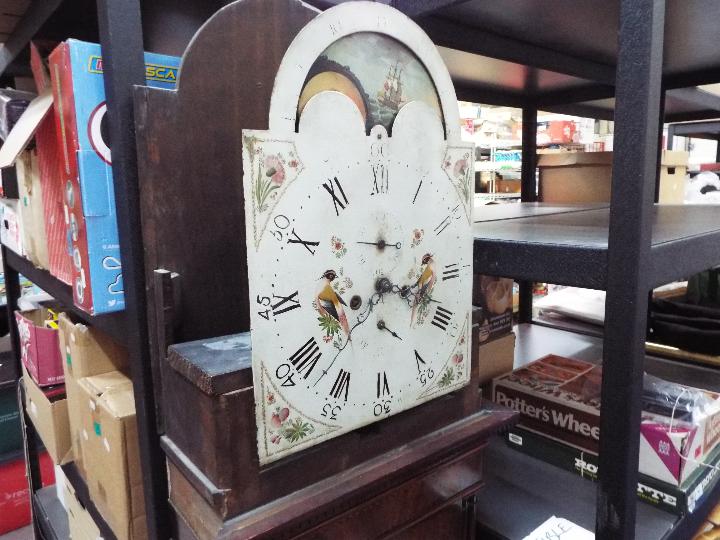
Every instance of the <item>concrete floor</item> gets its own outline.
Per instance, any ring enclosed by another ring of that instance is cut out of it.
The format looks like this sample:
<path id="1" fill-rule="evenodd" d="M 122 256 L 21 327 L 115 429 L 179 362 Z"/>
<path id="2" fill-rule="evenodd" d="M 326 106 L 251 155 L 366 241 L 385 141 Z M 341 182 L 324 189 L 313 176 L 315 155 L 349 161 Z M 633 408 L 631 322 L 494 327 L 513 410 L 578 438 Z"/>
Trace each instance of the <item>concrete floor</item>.
<path id="1" fill-rule="evenodd" d="M 0 536 L 0 540 L 32 540 L 33 537 L 31 525 L 20 529 L 15 530 Z"/>

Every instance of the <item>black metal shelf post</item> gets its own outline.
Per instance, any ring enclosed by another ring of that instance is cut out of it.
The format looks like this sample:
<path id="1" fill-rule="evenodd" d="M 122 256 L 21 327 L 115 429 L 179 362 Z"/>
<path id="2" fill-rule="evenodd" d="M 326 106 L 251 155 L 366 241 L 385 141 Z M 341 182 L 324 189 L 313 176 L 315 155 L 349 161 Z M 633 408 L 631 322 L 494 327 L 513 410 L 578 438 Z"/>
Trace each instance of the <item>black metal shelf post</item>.
<path id="1" fill-rule="evenodd" d="M 148 534 L 151 539 L 170 538 L 167 476 L 164 455 L 160 446 L 155 407 L 146 310 L 144 257 L 141 229 L 140 204 L 135 136 L 133 86 L 145 84 L 144 53 L 140 5 L 139 0 L 97 0 L 98 20 L 103 55 L 105 92 L 107 100 L 112 157 L 112 166 L 123 272 L 124 291 L 126 304 L 125 313 L 128 329 L 126 340 L 130 363 L 135 398 Z"/>
<path id="2" fill-rule="evenodd" d="M 537 191 L 536 171 L 537 165 L 537 116 L 538 110 L 536 105 L 526 105 L 522 110 L 522 157 L 521 180 L 521 202 L 536 202 L 538 198 Z M 519 284 L 519 321 L 524 324 L 532 321 L 533 293 L 533 281 L 521 280 Z"/>
<path id="3" fill-rule="evenodd" d="M 608 266 L 601 402 L 599 469 L 603 471 L 598 488 L 596 522 L 596 534 L 599 539 L 633 539 L 635 535 L 642 385 L 649 281 L 647 277 L 651 264 L 652 210 L 656 174 L 665 4 L 663 0 L 622 0 L 620 6 L 618 63 L 616 77 L 615 131 L 608 247 Z"/>

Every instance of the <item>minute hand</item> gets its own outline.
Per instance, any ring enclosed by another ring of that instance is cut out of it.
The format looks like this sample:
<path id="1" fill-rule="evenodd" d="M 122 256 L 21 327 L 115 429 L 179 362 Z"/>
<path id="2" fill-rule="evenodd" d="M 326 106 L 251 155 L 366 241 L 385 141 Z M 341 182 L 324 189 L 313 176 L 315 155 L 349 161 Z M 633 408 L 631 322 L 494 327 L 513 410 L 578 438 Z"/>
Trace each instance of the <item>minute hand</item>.
<path id="1" fill-rule="evenodd" d="M 365 242 L 361 241 L 355 242 L 359 244 L 370 245 L 376 246 L 380 249 L 384 249 L 386 247 L 393 247 L 397 249 L 401 249 L 402 245 L 400 241 L 394 244 L 388 243 L 383 240 L 376 242 Z"/>

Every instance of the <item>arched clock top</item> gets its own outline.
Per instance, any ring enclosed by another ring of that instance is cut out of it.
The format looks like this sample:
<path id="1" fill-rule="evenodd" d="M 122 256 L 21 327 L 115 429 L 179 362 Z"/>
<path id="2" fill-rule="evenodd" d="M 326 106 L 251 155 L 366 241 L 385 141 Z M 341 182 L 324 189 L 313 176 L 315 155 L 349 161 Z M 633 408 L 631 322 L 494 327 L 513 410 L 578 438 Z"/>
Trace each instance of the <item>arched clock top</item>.
<path id="1" fill-rule="evenodd" d="M 373 33 L 389 37 L 406 47 L 418 60 L 429 75 L 439 100 L 446 139 L 450 142 L 460 142 L 460 127 L 456 96 L 452 82 L 446 67 L 434 44 L 417 24 L 394 8 L 374 2 L 361 1 L 342 4 L 320 14 L 301 30 L 291 44 L 283 58 L 276 77 L 271 99 L 269 123 L 270 130 L 276 133 L 287 133 L 295 131 L 298 118 L 298 108 L 303 90 L 314 63 L 330 46 L 342 39 L 360 33 Z M 367 106 L 353 91 L 348 97 L 355 102 L 361 114 L 367 114 Z M 327 83 L 332 87 L 353 83 L 341 74 L 335 73 L 336 79 Z"/>

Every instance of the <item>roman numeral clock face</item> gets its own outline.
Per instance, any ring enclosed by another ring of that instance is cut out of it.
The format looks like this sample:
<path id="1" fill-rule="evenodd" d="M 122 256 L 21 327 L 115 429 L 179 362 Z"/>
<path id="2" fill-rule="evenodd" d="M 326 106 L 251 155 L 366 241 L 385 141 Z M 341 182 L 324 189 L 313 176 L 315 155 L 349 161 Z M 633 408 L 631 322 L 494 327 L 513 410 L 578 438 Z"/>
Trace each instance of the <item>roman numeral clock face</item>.
<path id="1" fill-rule="evenodd" d="M 320 91 L 305 104 L 295 132 L 243 130 L 244 177 L 254 373 L 260 462 L 266 463 L 408 409 L 467 384 L 470 374 L 472 251 L 471 232 L 473 149 L 458 141 L 448 141 L 438 111 L 417 100 L 401 105 L 389 132 L 383 125 L 368 126 L 368 119 L 345 94 Z"/>

